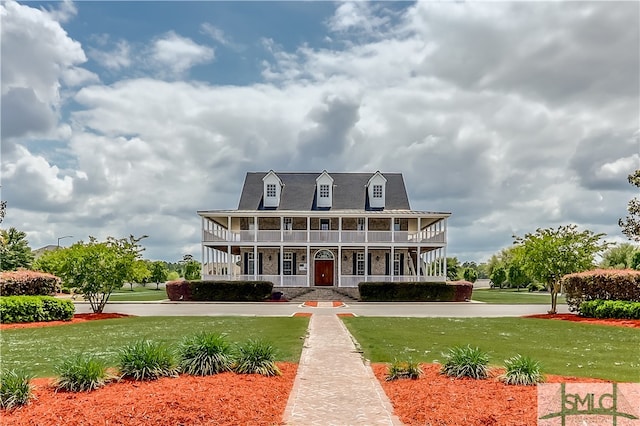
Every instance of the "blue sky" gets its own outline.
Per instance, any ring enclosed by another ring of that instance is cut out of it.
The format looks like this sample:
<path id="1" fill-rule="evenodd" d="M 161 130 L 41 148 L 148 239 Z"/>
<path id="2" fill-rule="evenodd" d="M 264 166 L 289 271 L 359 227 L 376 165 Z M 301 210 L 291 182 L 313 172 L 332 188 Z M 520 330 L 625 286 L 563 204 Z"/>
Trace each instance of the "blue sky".
<path id="1" fill-rule="evenodd" d="M 64 244 L 94 236 L 148 235 L 146 257 L 176 261 L 188 252 L 199 257 L 199 209 L 235 208 L 246 171 L 381 171 L 403 173 L 413 209 L 450 212 L 449 255 L 480 262 L 512 243 L 512 237 L 544 227 L 572 224 L 607 234 L 610 241 L 624 241 L 616 220 L 625 215 L 627 202 L 638 193 L 625 178 L 640 166 L 640 2 L 248 2 L 7 2 L 0 3 L 2 72 L 2 199 L 8 201 L 8 214 L 3 224 L 25 230 L 33 248 L 56 243 L 58 236 L 75 235 Z"/>

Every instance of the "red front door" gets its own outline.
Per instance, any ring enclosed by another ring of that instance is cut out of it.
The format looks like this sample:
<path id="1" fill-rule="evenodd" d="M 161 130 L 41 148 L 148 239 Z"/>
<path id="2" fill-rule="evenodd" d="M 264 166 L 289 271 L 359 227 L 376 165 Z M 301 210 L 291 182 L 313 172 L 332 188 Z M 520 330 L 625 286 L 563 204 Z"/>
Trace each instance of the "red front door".
<path id="1" fill-rule="evenodd" d="M 315 286 L 333 286 L 333 260 L 315 260 Z"/>

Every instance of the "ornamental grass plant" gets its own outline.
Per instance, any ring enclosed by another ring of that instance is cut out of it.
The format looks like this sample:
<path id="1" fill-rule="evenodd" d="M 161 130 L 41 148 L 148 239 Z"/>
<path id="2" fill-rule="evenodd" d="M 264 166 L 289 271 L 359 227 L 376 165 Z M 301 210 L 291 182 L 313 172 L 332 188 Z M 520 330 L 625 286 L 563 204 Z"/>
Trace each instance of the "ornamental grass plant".
<path id="1" fill-rule="evenodd" d="M 260 374 L 266 376 L 279 376 L 281 373 L 275 362 L 275 349 L 270 344 L 260 340 L 249 340 L 238 347 L 238 353 L 234 369 L 237 373 L 246 374 Z"/>
<path id="2" fill-rule="evenodd" d="M 194 335 L 186 337 L 181 343 L 178 350 L 179 356 L 179 365 L 182 372 L 187 374 L 200 376 L 211 375 L 232 370 L 234 364 L 234 360 L 231 346 L 227 342 L 222 334 L 210 332 L 201 332 Z"/>
<path id="3" fill-rule="evenodd" d="M 488 375 L 488 362 L 489 358 L 488 354 L 478 348 L 472 348 L 469 344 L 465 347 L 457 346 L 449 349 L 447 353 L 443 354 L 445 361 L 441 368 L 441 373 L 445 374 L 448 376 L 459 378 L 468 377 L 476 379 L 485 379 Z"/>
<path id="4" fill-rule="evenodd" d="M 419 363 L 410 359 L 406 361 L 400 361 L 395 359 L 393 363 L 390 365 L 386 379 L 388 381 L 400 379 L 418 379 L 422 373 Z"/>
<path id="5" fill-rule="evenodd" d="M 57 378 L 54 383 L 57 390 L 62 390 L 72 392 L 92 391 L 105 385 L 111 378 L 107 371 L 107 367 L 103 361 L 97 359 L 91 355 L 87 355 L 82 353 L 78 353 L 61 361 L 54 368 Z"/>
<path id="6" fill-rule="evenodd" d="M 175 356 L 168 348 L 159 343 L 147 340 L 140 340 L 122 348 L 119 353 L 118 360 L 118 366 L 121 373 L 122 377 L 141 381 L 146 380 L 155 380 L 161 377 L 177 377 L 179 369 Z"/>
<path id="7" fill-rule="evenodd" d="M 519 354 L 504 361 L 506 370 L 504 374 L 500 376 L 500 380 L 509 385 L 534 385 L 544 381 L 544 377 L 541 371 L 540 362 Z"/>
<path id="8" fill-rule="evenodd" d="M 0 373 L 0 408 L 10 410 L 23 405 L 27 404 L 32 397 L 32 387 L 30 383 L 32 376 L 29 374 L 21 370 L 5 370 Z"/>

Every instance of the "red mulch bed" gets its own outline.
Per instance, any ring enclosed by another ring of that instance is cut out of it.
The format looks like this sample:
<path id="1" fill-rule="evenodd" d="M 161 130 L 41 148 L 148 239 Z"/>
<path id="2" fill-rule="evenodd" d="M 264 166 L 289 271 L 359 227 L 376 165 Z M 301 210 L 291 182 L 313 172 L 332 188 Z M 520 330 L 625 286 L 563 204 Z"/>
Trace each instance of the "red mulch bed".
<path id="1" fill-rule="evenodd" d="M 283 374 L 279 377 L 225 373 L 212 376 L 198 377 L 183 375 L 177 378 L 163 378 L 156 381 L 142 382 L 125 380 L 109 384 L 95 391 L 75 393 L 63 392 L 55 393 L 50 384 L 50 379 L 33 379 L 35 399 L 27 405 L 10 412 L 0 411 L 0 423 L 4 426 L 17 425 L 52 426 L 81 425 L 85 426 L 100 425 L 268 425 L 281 424 L 283 415 L 296 373 L 297 365 L 290 363 L 277 363 Z"/>
<path id="2" fill-rule="evenodd" d="M 298 312 L 297 312 L 292 316 L 297 317 L 311 317 L 312 315 L 312 313 Z"/>
<path id="3" fill-rule="evenodd" d="M 602 325 L 618 326 L 625 327 L 640 328 L 640 320 L 620 319 L 602 319 L 583 317 L 576 314 L 538 314 L 534 315 L 529 315 L 524 318 L 533 318 L 546 319 L 563 320 L 575 322 L 579 322 Z"/>
<path id="4" fill-rule="evenodd" d="M 318 306 L 318 302 L 316 301 L 305 301 L 303 304 L 303 306 L 310 307 L 316 307 Z"/>
<path id="5" fill-rule="evenodd" d="M 64 325 L 89 321 L 128 317 L 133 315 L 129 315 L 116 313 L 89 313 L 85 314 L 75 314 L 71 320 L 67 321 L 59 321 L 37 322 L 24 323 L 6 324 L 0 324 L 0 330 L 20 328 L 29 328 Z"/>
<path id="6" fill-rule="evenodd" d="M 537 386 L 516 386 L 503 384 L 496 377 L 504 371 L 497 369 L 492 371 L 492 377 L 486 380 L 462 379 L 453 379 L 439 373 L 440 364 L 422 364 L 423 376 L 415 381 L 407 379 L 391 381 L 386 381 L 387 365 L 373 363 L 372 367 L 385 392 L 393 404 L 396 413 L 403 423 L 410 425 L 467 426 L 494 425 L 498 426 L 537 425 Z M 602 382 L 604 380 L 546 375 L 547 382 L 555 383 L 564 382 Z"/>

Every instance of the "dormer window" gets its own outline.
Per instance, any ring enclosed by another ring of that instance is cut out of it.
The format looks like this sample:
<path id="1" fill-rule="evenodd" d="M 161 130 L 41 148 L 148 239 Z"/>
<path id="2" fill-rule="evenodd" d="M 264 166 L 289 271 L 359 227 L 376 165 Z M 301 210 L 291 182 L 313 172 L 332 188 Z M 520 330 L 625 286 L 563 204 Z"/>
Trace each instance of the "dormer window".
<path id="1" fill-rule="evenodd" d="M 321 184 L 320 187 L 320 197 L 323 198 L 328 198 L 330 193 L 329 190 L 329 185 L 325 184 Z"/>
<path id="2" fill-rule="evenodd" d="M 317 207 L 322 208 L 332 208 L 333 188 L 334 180 L 325 169 L 316 179 L 316 197 Z"/>
<path id="3" fill-rule="evenodd" d="M 386 187 L 387 179 L 378 171 L 373 174 L 367 183 L 367 190 L 369 205 L 370 208 L 377 209 L 385 209 Z"/>
<path id="4" fill-rule="evenodd" d="M 268 198 L 276 197 L 276 184 L 267 184 L 267 194 L 266 194 Z"/>
<path id="5" fill-rule="evenodd" d="M 271 169 L 263 178 L 263 182 L 264 186 L 263 193 L 263 206 L 267 208 L 276 208 L 279 206 L 283 184 L 277 174 Z"/>

